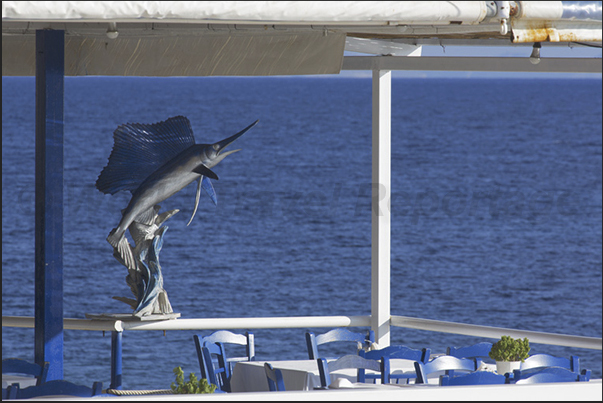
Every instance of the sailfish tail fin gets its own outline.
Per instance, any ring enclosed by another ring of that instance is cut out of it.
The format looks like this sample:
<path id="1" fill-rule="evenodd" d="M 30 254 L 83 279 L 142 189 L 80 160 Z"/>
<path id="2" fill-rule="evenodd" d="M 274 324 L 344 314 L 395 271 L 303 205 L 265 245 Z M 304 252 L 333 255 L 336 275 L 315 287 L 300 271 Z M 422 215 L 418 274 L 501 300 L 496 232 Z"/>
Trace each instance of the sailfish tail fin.
<path id="1" fill-rule="evenodd" d="M 107 240 L 114 248 L 118 248 L 120 243 L 124 240 L 125 240 L 125 231 L 122 231 L 117 228 L 114 228 L 110 233 L 107 238 Z"/>
<path id="2" fill-rule="evenodd" d="M 114 249 L 114 255 L 117 259 L 119 261 L 130 270 L 137 270 L 136 260 L 134 257 L 132 249 L 127 239 L 122 232 L 120 237 L 115 228 L 109 235 L 107 239 Z"/>

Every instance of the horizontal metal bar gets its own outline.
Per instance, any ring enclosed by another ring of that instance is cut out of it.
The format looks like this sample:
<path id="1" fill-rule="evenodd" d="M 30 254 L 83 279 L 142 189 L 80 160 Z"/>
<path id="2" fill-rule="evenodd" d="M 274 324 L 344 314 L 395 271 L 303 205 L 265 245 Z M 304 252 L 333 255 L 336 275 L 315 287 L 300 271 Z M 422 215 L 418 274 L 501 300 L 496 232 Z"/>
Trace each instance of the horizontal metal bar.
<path id="1" fill-rule="evenodd" d="M 110 331 L 136 330 L 140 331 L 153 330 L 204 330 L 237 329 L 294 328 L 319 327 L 370 327 L 370 316 L 309 316 L 307 317 L 274 317 L 180 319 L 156 321 L 133 321 L 78 319 L 64 319 L 64 329 L 77 330 Z M 515 338 L 529 337 L 531 343 L 537 343 L 598 350 L 602 350 L 602 338 L 569 335 L 468 324 L 400 316 L 391 316 L 390 322 L 391 326 L 496 339 L 503 335 L 508 335 Z M 34 317 L 2 316 L 2 327 L 13 327 L 34 328 Z"/>
<path id="2" fill-rule="evenodd" d="M 503 335 L 508 335 L 514 338 L 520 338 L 527 337 L 533 343 L 537 343 L 589 349 L 598 350 L 602 350 L 602 339 L 594 337 L 577 336 L 533 331 L 476 325 L 417 318 L 398 316 L 391 316 L 391 323 L 392 326 L 439 332 L 498 339 Z"/>
<path id="3" fill-rule="evenodd" d="M 64 319 L 64 329 L 79 330 L 120 331 L 129 330 L 207 330 L 230 329 L 255 329 L 278 328 L 332 327 L 370 327 L 370 316 L 309 316 L 307 317 L 275 317 L 225 318 L 181 319 L 154 321 L 133 321 L 111 320 L 77 319 Z M 34 317 L 2 316 L 2 327 L 15 327 L 34 328 Z"/>
<path id="4" fill-rule="evenodd" d="M 123 329 L 115 327 L 115 321 L 103 321 L 84 319 L 71 319 L 65 318 L 63 322 L 64 323 L 63 328 L 73 330 L 87 330 L 110 331 L 116 330 L 120 331 Z M 2 327 L 35 328 L 34 317 L 4 316 L 2 318 Z"/>
<path id="5" fill-rule="evenodd" d="M 430 57 L 424 56 L 420 57 L 390 56 L 344 56 L 342 70 L 366 70 L 439 71 L 474 71 L 497 72 L 532 72 L 565 73 L 599 73 L 603 71 L 601 58 L 541 58 L 538 64 L 531 64 L 527 53 L 525 57 Z"/>
<path id="6" fill-rule="evenodd" d="M 244 318 L 218 318 L 196 319 L 180 319 L 157 322 L 122 322 L 123 330 L 202 330 L 225 329 L 255 329 L 278 328 L 331 327 L 370 326 L 370 316 L 310 316 L 306 317 L 268 317 L 260 318 L 256 317 Z"/>

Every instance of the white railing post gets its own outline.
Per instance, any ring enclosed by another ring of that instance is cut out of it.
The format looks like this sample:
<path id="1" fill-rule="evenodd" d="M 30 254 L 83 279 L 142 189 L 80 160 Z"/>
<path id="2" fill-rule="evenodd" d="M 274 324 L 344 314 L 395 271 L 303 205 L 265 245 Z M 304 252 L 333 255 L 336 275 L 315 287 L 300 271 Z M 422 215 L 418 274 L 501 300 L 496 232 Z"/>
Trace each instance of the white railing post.
<path id="1" fill-rule="evenodd" d="M 386 70 L 374 69 L 372 74 L 372 203 L 371 214 L 372 218 L 371 237 L 371 327 L 375 334 L 375 341 L 382 347 L 389 346 L 390 342 L 390 268 L 391 228 L 390 207 L 391 185 L 391 71 Z"/>

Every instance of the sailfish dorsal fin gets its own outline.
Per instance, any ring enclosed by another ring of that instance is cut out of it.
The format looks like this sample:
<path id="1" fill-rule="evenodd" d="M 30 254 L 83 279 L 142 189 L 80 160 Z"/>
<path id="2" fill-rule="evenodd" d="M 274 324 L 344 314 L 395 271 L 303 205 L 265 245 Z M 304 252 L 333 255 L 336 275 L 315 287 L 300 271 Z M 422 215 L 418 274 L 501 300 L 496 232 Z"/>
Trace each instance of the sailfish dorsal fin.
<path id="1" fill-rule="evenodd" d="M 183 116 L 176 116 L 161 122 L 150 124 L 130 123 L 121 125 L 114 131 L 114 145 L 107 164 L 101 172 L 95 186 L 103 193 L 114 194 L 122 190 L 128 190 L 132 192 L 151 174 L 161 166 L 182 151 L 195 144 L 193 133 L 189 120 Z"/>

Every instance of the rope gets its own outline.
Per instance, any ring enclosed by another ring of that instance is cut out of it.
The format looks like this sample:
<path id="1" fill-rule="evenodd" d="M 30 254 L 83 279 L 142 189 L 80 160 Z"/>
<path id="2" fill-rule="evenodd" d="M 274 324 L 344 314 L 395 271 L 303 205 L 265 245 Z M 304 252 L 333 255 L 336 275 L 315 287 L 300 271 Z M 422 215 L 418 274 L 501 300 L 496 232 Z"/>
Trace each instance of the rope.
<path id="1" fill-rule="evenodd" d="M 110 389 L 106 389 L 106 393 L 120 396 L 137 395 L 143 395 L 166 394 L 173 394 L 173 391 L 170 389 L 147 390 L 126 390 Z"/>

